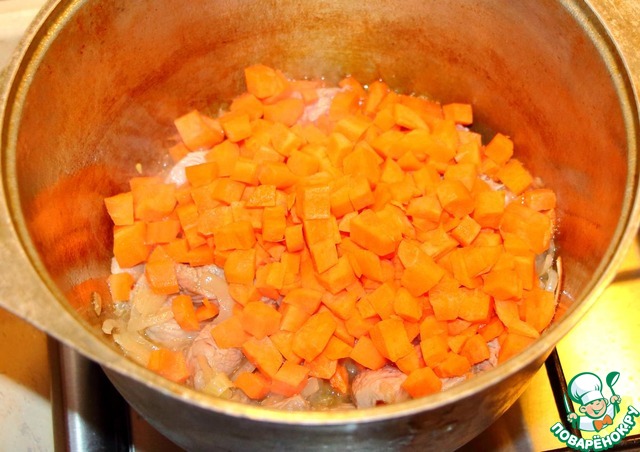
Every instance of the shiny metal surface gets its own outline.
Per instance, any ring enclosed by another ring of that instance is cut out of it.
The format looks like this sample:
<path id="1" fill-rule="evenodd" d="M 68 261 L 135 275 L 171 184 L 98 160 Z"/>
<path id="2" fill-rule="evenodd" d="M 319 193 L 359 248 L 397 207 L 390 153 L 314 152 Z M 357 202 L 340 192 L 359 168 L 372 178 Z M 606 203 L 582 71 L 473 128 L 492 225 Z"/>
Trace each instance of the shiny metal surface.
<path id="1" fill-rule="evenodd" d="M 585 3 L 576 1 L 508 2 L 352 2 L 148 1 L 51 1 L 35 23 L 13 61 L 2 95 L 2 196 L 0 232 L 1 304 L 110 369 L 109 375 L 128 401 L 175 441 L 192 450 L 212 443 L 224 448 L 250 447 L 257 435 L 275 447 L 328 448 L 332 446 L 454 448 L 475 436 L 514 403 L 555 343 L 578 321 L 612 278 L 638 225 L 638 114 L 631 81 L 609 35 Z M 168 382 L 123 358 L 95 328 L 100 322 L 88 301 L 90 293 L 103 290 L 100 278 L 107 274 L 111 239 L 101 199 L 122 187 L 138 162 L 150 174 L 161 165 L 162 140 L 171 133 L 171 119 L 188 108 L 216 105 L 240 89 L 241 68 L 257 60 L 279 67 L 296 77 L 326 75 L 331 79 L 350 73 L 365 81 L 382 77 L 395 88 L 426 93 L 444 101 L 467 100 L 476 106 L 479 131 L 500 130 L 513 136 L 521 159 L 559 193 L 559 244 L 566 270 L 560 320 L 525 354 L 446 393 L 398 405 L 346 413 L 280 413 L 213 399 Z"/>
<path id="2" fill-rule="evenodd" d="M 78 451 L 85 450 L 111 452 L 124 452 L 130 449 L 128 407 L 110 384 L 98 366 L 73 350 L 50 338 L 48 342 L 49 359 L 52 381 L 52 403 L 54 427 L 54 442 L 56 450 Z"/>

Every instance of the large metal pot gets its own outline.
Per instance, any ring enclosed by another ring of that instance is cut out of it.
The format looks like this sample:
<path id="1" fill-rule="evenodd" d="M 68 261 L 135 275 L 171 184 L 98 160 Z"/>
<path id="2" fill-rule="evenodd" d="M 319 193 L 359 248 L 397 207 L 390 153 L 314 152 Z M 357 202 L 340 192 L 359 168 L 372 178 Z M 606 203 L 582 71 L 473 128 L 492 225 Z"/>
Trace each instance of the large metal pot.
<path id="1" fill-rule="evenodd" d="M 411 448 L 449 450 L 470 440 L 498 417 L 516 400 L 557 341 L 579 320 L 611 278 L 638 225 L 638 113 L 633 88 L 623 62 L 607 32 L 586 3 L 566 0 L 509 1 L 423 0 L 353 2 L 333 0 L 293 1 L 213 0 L 62 0 L 49 2 L 27 34 L 8 71 L 2 94 L 2 196 L 0 202 L 0 304 L 103 365 L 122 395 L 157 428 L 186 449 L 271 449 L 275 450 Z M 557 244 L 564 263 L 564 282 L 558 319 L 525 354 L 446 392 L 410 402 L 358 411 L 286 413 L 215 399 L 170 383 L 123 357 L 99 330 L 100 322 L 91 303 L 93 288 L 109 272 L 110 228 L 101 199 L 123 188 L 139 162 L 145 174 L 151 174 L 162 165 L 163 140 L 172 133 L 172 119 L 191 108 L 223 104 L 242 89 L 242 68 L 261 61 L 294 76 L 337 78 L 349 73 L 364 81 L 382 78 L 398 90 L 428 94 L 443 101 L 469 101 L 475 105 L 477 129 L 489 135 L 496 129 L 513 136 L 519 157 L 559 195 Z M 81 284 L 94 277 L 93 285 Z"/>

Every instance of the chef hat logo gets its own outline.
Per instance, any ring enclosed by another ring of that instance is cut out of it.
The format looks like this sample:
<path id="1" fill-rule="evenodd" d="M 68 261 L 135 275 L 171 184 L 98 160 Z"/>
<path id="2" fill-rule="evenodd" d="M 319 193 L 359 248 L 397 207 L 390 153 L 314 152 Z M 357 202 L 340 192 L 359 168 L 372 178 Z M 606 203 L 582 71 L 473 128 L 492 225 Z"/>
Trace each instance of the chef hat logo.
<path id="1" fill-rule="evenodd" d="M 578 404 L 585 405 L 595 400 L 602 399 L 604 398 L 602 391 L 602 380 L 596 375 L 589 372 L 583 372 L 573 377 L 569 384 L 569 390 L 571 399 Z"/>

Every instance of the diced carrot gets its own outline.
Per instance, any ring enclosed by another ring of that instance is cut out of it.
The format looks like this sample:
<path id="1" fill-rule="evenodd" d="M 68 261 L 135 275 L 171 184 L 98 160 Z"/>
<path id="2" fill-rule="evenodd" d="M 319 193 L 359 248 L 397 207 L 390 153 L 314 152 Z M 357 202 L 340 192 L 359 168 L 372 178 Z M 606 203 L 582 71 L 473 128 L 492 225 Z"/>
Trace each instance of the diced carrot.
<path id="1" fill-rule="evenodd" d="M 381 261 L 379 257 L 374 253 L 368 250 L 360 249 L 354 249 L 349 252 L 348 256 L 355 261 L 362 275 L 372 280 L 382 282 L 384 278 Z"/>
<path id="2" fill-rule="evenodd" d="M 358 92 L 351 90 L 345 90 L 337 93 L 332 100 L 329 111 L 329 118 L 334 121 L 336 121 L 350 114 L 355 113 L 358 107 L 360 99 Z"/>
<path id="3" fill-rule="evenodd" d="M 415 297 L 404 287 L 400 287 L 396 293 L 395 299 L 393 303 L 393 307 L 395 314 L 405 320 L 412 321 L 419 321 L 422 317 L 422 305 L 419 299 Z"/>
<path id="4" fill-rule="evenodd" d="M 358 216 L 353 218 L 350 223 L 351 233 L 351 239 L 357 244 L 373 252 L 379 256 L 384 256 L 395 252 L 399 241 L 395 235 L 395 231 L 389 231 L 376 213 L 370 210 L 364 210 Z"/>
<path id="5" fill-rule="evenodd" d="M 304 241 L 302 225 L 297 225 L 287 226 L 284 233 L 286 246 L 289 252 L 294 252 L 301 251 L 304 247 Z"/>
<path id="6" fill-rule="evenodd" d="M 526 170 L 521 162 L 515 159 L 511 159 L 499 169 L 496 175 L 499 180 L 512 192 L 517 195 L 521 194 L 525 190 L 532 184 L 533 178 L 527 169 Z"/>
<path id="7" fill-rule="evenodd" d="M 553 292 L 549 292 L 536 287 L 532 290 L 524 292 L 525 322 L 534 327 L 538 332 L 542 332 L 551 322 L 554 316 L 556 309 L 556 300 Z"/>
<path id="8" fill-rule="evenodd" d="M 344 290 L 334 294 L 327 292 L 322 295 L 322 303 L 327 307 L 339 318 L 344 320 L 348 319 L 356 305 L 357 295 L 347 290 Z"/>
<path id="9" fill-rule="evenodd" d="M 288 127 L 293 126 L 301 117 L 304 111 L 304 103 L 302 99 L 294 98 L 286 98 L 288 99 L 283 99 L 272 104 L 264 105 L 263 109 L 264 118 L 273 122 L 283 124 Z"/>
<path id="10" fill-rule="evenodd" d="M 434 314 L 427 314 L 422 320 L 420 326 L 420 336 L 422 339 L 438 335 L 444 335 L 448 334 L 448 329 L 446 321 L 438 321 Z"/>
<path id="11" fill-rule="evenodd" d="M 211 334 L 216 343 L 219 347 L 224 349 L 229 348 L 239 348 L 249 339 L 249 335 L 244 330 L 240 317 L 234 315 L 213 326 L 211 330 Z"/>
<path id="12" fill-rule="evenodd" d="M 269 337 L 265 337 L 262 339 L 251 337 L 242 344 L 242 350 L 247 359 L 266 375 L 273 378 L 283 363 L 284 359 Z"/>
<path id="13" fill-rule="evenodd" d="M 150 253 L 150 247 L 146 245 L 146 224 L 141 221 L 135 221 L 132 225 L 120 226 L 114 228 L 114 241 L 113 248 L 114 256 L 120 267 L 125 268 L 132 267 L 145 261 Z"/>
<path id="14" fill-rule="evenodd" d="M 224 138 L 223 130 L 212 127 L 211 123 L 206 122 L 196 109 L 176 119 L 174 123 L 183 142 L 189 150 L 196 150 L 202 148 L 209 148 L 221 142 Z"/>
<path id="15" fill-rule="evenodd" d="M 168 243 L 176 239 L 180 231 L 180 222 L 176 219 L 166 219 L 166 220 L 147 222 L 146 227 L 145 243 L 148 244 Z"/>
<path id="16" fill-rule="evenodd" d="M 534 338 L 539 337 L 539 332 L 533 327 L 520 319 L 518 306 L 515 302 L 511 301 L 495 300 L 495 309 L 498 317 L 507 328 L 509 332 Z"/>
<path id="17" fill-rule="evenodd" d="M 486 155 L 499 165 L 503 165 L 512 157 L 514 145 L 510 138 L 498 132 L 485 147 L 485 155 Z"/>
<path id="18" fill-rule="evenodd" d="M 304 185 L 297 187 L 296 206 L 299 217 L 304 220 L 326 219 L 330 217 L 331 213 L 331 188 L 327 185 Z"/>
<path id="19" fill-rule="evenodd" d="M 318 280 L 323 287 L 333 294 L 335 294 L 346 288 L 356 280 L 355 276 L 347 258 L 343 256 L 339 258 L 336 264 L 324 272 L 318 275 Z"/>
<path id="20" fill-rule="evenodd" d="M 354 308 L 351 313 L 348 319 L 345 320 L 345 325 L 348 333 L 352 336 L 356 338 L 360 338 L 367 334 L 372 327 L 380 320 L 378 316 L 367 318 L 363 317 L 359 312 L 357 308 Z"/>
<path id="21" fill-rule="evenodd" d="M 240 389 L 250 398 L 254 400 L 262 400 L 268 395 L 271 390 L 268 378 L 258 372 L 248 372 L 244 371 L 239 373 L 234 383 L 235 386 Z"/>
<path id="22" fill-rule="evenodd" d="M 426 337 L 421 337 L 420 347 L 421 349 L 423 359 L 426 365 L 430 367 L 435 367 L 447 358 L 449 351 L 449 346 L 447 340 L 447 336 L 444 334 L 439 334 Z"/>
<path id="23" fill-rule="evenodd" d="M 483 338 L 487 342 L 491 341 L 500 335 L 504 330 L 504 326 L 498 317 L 493 317 L 490 322 L 486 324 L 479 328 L 478 332 Z"/>
<path id="24" fill-rule="evenodd" d="M 183 142 L 179 142 L 174 145 L 168 148 L 168 152 L 171 157 L 172 161 L 175 163 L 179 162 L 182 158 L 186 157 L 190 151 Z"/>
<path id="25" fill-rule="evenodd" d="M 449 104 L 446 104 L 442 106 L 443 113 L 445 118 L 453 121 L 458 124 L 465 125 L 469 125 L 473 123 L 473 117 L 472 106 L 468 104 L 458 103 L 453 103 Z"/>
<path id="26" fill-rule="evenodd" d="M 174 297 L 172 301 L 172 310 L 175 320 L 182 329 L 186 331 L 199 331 L 200 327 L 196 315 L 196 311 L 190 296 L 181 294 Z"/>
<path id="27" fill-rule="evenodd" d="M 259 164 L 257 162 L 241 157 L 239 157 L 235 160 L 233 168 L 229 176 L 231 180 L 242 182 L 249 185 L 256 186 L 259 184 L 258 173 Z"/>
<path id="28" fill-rule="evenodd" d="M 259 99 L 264 99 L 270 97 L 276 96 L 282 93 L 287 89 L 288 83 L 286 79 L 279 73 L 275 70 L 267 66 L 261 64 L 257 64 L 245 68 L 244 72 L 247 91 Z"/>
<path id="29" fill-rule="evenodd" d="M 133 195 L 130 191 L 128 192 L 120 193 L 104 199 L 105 205 L 111 219 L 116 226 L 122 226 L 134 224 L 134 208 Z"/>
<path id="30" fill-rule="evenodd" d="M 459 335 L 451 336 L 447 337 L 447 342 L 452 352 L 459 354 L 464 344 L 467 340 L 468 336 L 460 334 Z"/>
<path id="31" fill-rule="evenodd" d="M 341 394 L 347 394 L 349 390 L 349 375 L 347 370 L 345 366 L 338 363 L 336 367 L 336 370 L 329 380 L 331 387 L 336 391 Z"/>
<path id="32" fill-rule="evenodd" d="M 256 287 L 252 284 L 247 285 L 245 284 L 229 284 L 229 293 L 232 299 L 240 304 L 244 306 L 251 301 L 258 301 L 262 296 Z"/>
<path id="33" fill-rule="evenodd" d="M 471 213 L 475 207 L 475 203 L 469 191 L 460 181 L 454 180 L 443 180 L 437 187 L 436 192 L 439 200 L 444 210 L 459 218 L 460 218 Z"/>
<path id="34" fill-rule="evenodd" d="M 420 115 L 409 106 L 398 103 L 395 103 L 393 109 L 394 119 L 397 125 L 409 129 L 427 129 L 428 127 L 424 120 L 420 116 Z"/>
<path id="35" fill-rule="evenodd" d="M 281 296 L 280 291 L 284 288 L 285 273 L 286 269 L 282 263 L 283 262 L 270 262 L 256 269 L 255 286 L 263 296 L 273 299 L 277 299 Z"/>
<path id="36" fill-rule="evenodd" d="M 334 127 L 334 131 L 343 135 L 353 142 L 359 140 L 369 127 L 371 123 L 369 119 L 363 116 L 357 115 L 347 115 L 339 120 Z"/>
<path id="37" fill-rule="evenodd" d="M 328 380 L 334 375 L 337 369 L 338 360 L 332 360 L 327 357 L 323 354 L 320 354 L 314 359 L 310 361 L 306 361 L 305 365 L 309 370 L 309 376 L 321 379 Z"/>
<path id="38" fill-rule="evenodd" d="M 298 331 L 294 333 L 293 351 L 299 356 L 308 361 L 315 359 L 324 349 L 332 336 L 336 328 L 336 323 L 332 315 L 327 312 L 320 312 L 310 317 Z"/>
<path id="39" fill-rule="evenodd" d="M 364 103 L 363 110 L 364 114 L 368 116 L 373 116 L 377 110 L 381 102 L 387 94 L 389 92 L 389 88 L 387 84 L 379 80 L 377 80 L 369 85 Z"/>
<path id="40" fill-rule="evenodd" d="M 258 178 L 261 184 L 269 184 L 274 185 L 279 189 L 285 189 L 292 186 L 297 182 L 298 178 L 295 174 L 294 175 L 284 162 L 266 162 L 259 167 L 258 174 Z"/>
<path id="41" fill-rule="evenodd" d="M 455 320 L 459 317 L 460 305 L 461 304 L 460 287 L 459 283 L 455 279 L 448 277 L 443 277 L 429 292 L 429 300 L 434 312 L 435 318 L 439 321 Z"/>
<path id="42" fill-rule="evenodd" d="M 242 324 L 245 331 L 256 338 L 261 339 L 277 332 L 280 328 L 280 323 L 282 316 L 275 308 L 268 304 L 260 301 L 246 303 L 242 312 Z"/>
<path id="43" fill-rule="evenodd" d="M 366 299 L 370 302 L 375 314 L 379 316 L 383 319 L 389 319 L 394 313 L 394 300 L 396 297 L 396 287 L 386 281 L 366 296 Z"/>
<path id="44" fill-rule="evenodd" d="M 298 150 L 293 150 L 289 156 L 286 164 L 293 174 L 300 176 L 309 176 L 318 172 L 319 166 L 319 160 L 314 156 Z"/>
<path id="45" fill-rule="evenodd" d="M 131 289 L 135 281 L 132 275 L 126 272 L 121 273 L 116 273 L 109 275 L 108 279 L 108 283 L 111 295 L 113 301 L 129 301 Z"/>
<path id="46" fill-rule="evenodd" d="M 399 369 L 407 375 L 417 369 L 425 367 L 425 363 L 422 358 L 422 354 L 420 350 L 420 346 L 416 344 L 413 348 L 412 352 L 397 360 L 395 363 Z"/>
<path id="47" fill-rule="evenodd" d="M 395 362 L 413 351 L 413 347 L 407 337 L 403 321 L 397 318 L 390 318 L 382 320 L 371 328 L 369 335 L 373 343 L 381 355 L 393 362 Z"/>
<path id="48" fill-rule="evenodd" d="M 428 291 L 437 284 L 446 272 L 425 253 L 422 251 L 417 260 L 406 268 L 402 274 L 400 283 L 414 296 L 420 296 Z"/>
<path id="49" fill-rule="evenodd" d="M 147 368 L 174 382 L 182 383 L 188 379 L 190 375 L 184 356 L 181 351 L 173 351 L 165 348 L 161 348 L 156 350 L 152 350 L 147 364 Z"/>
<path id="50" fill-rule="evenodd" d="M 175 195 L 176 189 L 175 184 L 155 183 L 145 183 L 132 185 L 132 192 L 135 218 L 144 221 L 156 221 L 161 220 L 170 214 L 173 210 L 177 202 Z"/>
<path id="51" fill-rule="evenodd" d="M 479 289 L 460 288 L 460 303 L 458 309 L 458 314 L 460 318 L 471 322 L 483 322 L 488 320 L 491 314 L 491 297 Z"/>
<path id="52" fill-rule="evenodd" d="M 311 314 L 306 311 L 300 306 L 286 303 L 282 303 L 279 310 L 282 315 L 282 319 L 280 325 L 281 330 L 289 332 L 295 332 L 299 330 L 306 321 L 310 318 Z"/>
<path id="53" fill-rule="evenodd" d="M 490 352 L 486 342 L 483 336 L 476 334 L 467 339 L 461 349 L 460 354 L 468 359 L 469 362 L 473 365 L 486 360 L 490 358 Z"/>
<path id="54" fill-rule="evenodd" d="M 442 211 L 442 207 L 436 195 L 434 193 L 411 199 L 406 210 L 407 214 L 413 217 L 426 219 L 436 223 L 440 221 Z"/>
<path id="55" fill-rule="evenodd" d="M 536 211 L 542 211 L 554 209 L 556 206 L 556 195 L 552 190 L 545 188 L 527 190 L 524 194 L 524 204 Z"/>
<path id="56" fill-rule="evenodd" d="M 251 126 L 251 119 L 248 113 L 241 111 L 227 113 L 220 117 L 220 123 L 228 140 L 234 143 L 239 142 L 251 136 L 252 131 Z"/>
<path id="57" fill-rule="evenodd" d="M 354 147 L 353 151 L 343 158 L 343 170 L 344 174 L 354 177 L 360 176 L 365 178 L 372 184 L 377 184 L 380 178 L 381 170 L 379 165 L 382 161 L 375 151 L 367 146 L 363 145 Z"/>
<path id="58" fill-rule="evenodd" d="M 247 221 L 238 221 L 224 226 L 219 229 L 214 237 L 215 245 L 216 249 L 223 250 L 245 249 L 250 249 L 255 245 L 256 240 L 251 223 Z"/>
<path id="59" fill-rule="evenodd" d="M 228 283 L 246 284 L 250 284 L 253 282 L 255 275 L 255 271 L 256 251 L 253 249 L 248 249 L 246 250 L 233 250 L 228 256 L 224 266 L 225 278 Z"/>
<path id="60" fill-rule="evenodd" d="M 470 245 L 475 239 L 481 231 L 482 226 L 474 220 L 474 219 L 467 215 L 468 216 L 463 217 L 461 221 L 451 232 L 451 236 L 458 241 L 461 245 L 466 246 Z"/>
<path id="61" fill-rule="evenodd" d="M 219 169 L 217 162 L 207 162 L 196 165 L 188 166 L 185 169 L 187 179 L 192 187 L 199 187 L 213 182 L 218 176 Z"/>
<path id="62" fill-rule="evenodd" d="M 289 397 L 299 393 L 303 389 L 306 384 L 308 379 L 309 369 L 298 364 L 293 363 L 289 361 L 285 361 L 272 378 L 271 389 L 274 393 Z"/>
<path id="63" fill-rule="evenodd" d="M 283 356 L 286 360 L 290 362 L 295 364 L 299 364 L 302 362 L 302 358 L 295 354 L 292 347 L 294 334 L 293 332 L 281 330 L 269 336 L 271 340 L 278 350 Z"/>
<path id="64" fill-rule="evenodd" d="M 361 336 L 357 341 L 349 357 L 354 361 L 369 369 L 376 370 L 382 368 L 387 362 L 383 355 L 378 351 L 371 339 L 367 336 Z"/>
<path id="65" fill-rule="evenodd" d="M 203 300 L 203 304 L 195 309 L 196 318 L 198 322 L 202 322 L 213 319 L 215 317 L 219 314 L 219 307 L 211 302 L 205 297 Z"/>
<path id="66" fill-rule="evenodd" d="M 522 284 L 517 273 L 513 270 L 496 270 L 494 269 L 483 276 L 484 285 L 483 290 L 488 294 L 498 299 L 506 300 L 507 299 L 518 299 L 522 297 Z"/>
<path id="67" fill-rule="evenodd" d="M 328 358 L 334 360 L 338 360 L 343 358 L 347 358 L 350 354 L 353 347 L 347 343 L 340 339 L 334 335 L 329 340 L 326 347 L 322 353 Z"/>
<path id="68" fill-rule="evenodd" d="M 473 213 L 473 217 L 482 227 L 489 228 L 498 228 L 504 210 L 505 202 L 505 191 L 483 191 L 475 195 L 475 209 Z"/>
<path id="69" fill-rule="evenodd" d="M 441 378 L 448 378 L 461 376 L 466 374 L 470 370 L 471 366 L 469 360 L 465 357 L 452 352 L 450 352 L 442 362 L 435 366 L 434 371 L 437 376 Z"/>
<path id="70" fill-rule="evenodd" d="M 230 105 L 229 110 L 233 112 L 240 111 L 244 112 L 248 114 L 251 120 L 253 120 L 261 118 L 263 114 L 263 105 L 261 101 L 255 96 L 248 92 L 242 94 L 234 99 Z"/>
<path id="71" fill-rule="evenodd" d="M 516 355 L 529 346 L 535 339 L 531 337 L 515 333 L 507 333 L 505 339 L 501 344 L 499 353 L 498 354 L 498 364 L 502 363 L 506 361 L 510 358 Z"/>
<path id="72" fill-rule="evenodd" d="M 440 379 L 431 368 L 427 367 L 416 369 L 409 374 L 406 380 L 402 383 L 402 387 L 414 398 L 423 397 L 440 391 L 442 387 L 442 383 Z"/>

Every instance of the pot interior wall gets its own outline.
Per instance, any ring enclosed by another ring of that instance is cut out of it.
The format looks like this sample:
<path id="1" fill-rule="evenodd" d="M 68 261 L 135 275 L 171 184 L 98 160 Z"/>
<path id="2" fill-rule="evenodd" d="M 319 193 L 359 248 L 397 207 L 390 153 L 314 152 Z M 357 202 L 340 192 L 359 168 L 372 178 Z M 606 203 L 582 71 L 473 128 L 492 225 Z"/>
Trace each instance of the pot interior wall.
<path id="1" fill-rule="evenodd" d="M 349 73 L 366 82 L 381 78 L 401 92 L 425 94 L 444 102 L 463 101 L 475 104 L 476 128 L 490 138 L 495 129 L 514 137 L 518 157 L 559 194 L 559 226 L 558 243 L 565 265 L 565 300 L 582 298 L 609 246 L 623 210 L 627 164 L 627 143 L 620 103 L 603 59 L 580 27 L 558 2 L 478 2 L 454 1 L 357 2 L 321 1 L 298 2 L 210 1 L 136 1 L 114 0 L 75 2 L 64 17 L 53 15 L 48 30 L 57 35 L 47 49 L 31 54 L 42 58 L 22 91 L 25 95 L 16 146 L 17 181 L 21 204 L 31 236 L 49 274 L 78 308 L 86 305 L 76 284 L 108 272 L 111 232 L 101 199 L 124 188 L 140 163 L 144 174 L 153 174 L 167 163 L 164 153 L 172 138 L 172 119 L 194 107 L 215 111 L 242 90 L 242 68 L 259 61 L 276 67 L 295 77 L 321 77 L 334 81 Z"/>
<path id="2" fill-rule="evenodd" d="M 603 59 L 580 27 L 558 2 L 465 1 L 343 2 L 333 0 L 300 2 L 178 0 L 94 1 L 74 3 L 65 16 L 53 14 L 48 29 L 57 35 L 46 50 L 27 85 L 16 148 L 17 177 L 21 204 L 32 237 L 49 273 L 65 293 L 87 278 L 107 272 L 111 237 L 101 198 L 126 187 L 126 180 L 136 173 L 135 164 L 140 162 L 144 174 L 153 174 L 167 161 L 163 156 L 173 134 L 172 119 L 194 107 L 215 111 L 242 90 L 242 68 L 259 61 L 276 67 L 295 77 L 325 77 L 332 82 L 349 73 L 366 82 L 381 78 L 401 92 L 426 94 L 438 100 L 471 102 L 475 105 L 476 127 L 488 140 L 495 129 L 514 137 L 517 156 L 558 193 L 560 225 L 557 241 L 565 263 L 565 292 L 573 299 L 581 298 L 609 246 L 622 211 L 627 169 L 627 142 L 619 101 Z"/>

